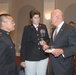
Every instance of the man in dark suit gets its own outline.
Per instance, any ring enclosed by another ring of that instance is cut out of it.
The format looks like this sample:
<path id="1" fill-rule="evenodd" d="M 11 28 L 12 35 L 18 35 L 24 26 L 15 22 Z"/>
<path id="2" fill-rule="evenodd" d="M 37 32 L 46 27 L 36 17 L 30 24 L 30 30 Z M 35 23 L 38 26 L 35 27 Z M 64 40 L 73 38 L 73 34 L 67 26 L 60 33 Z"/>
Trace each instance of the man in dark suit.
<path id="1" fill-rule="evenodd" d="M 65 23 L 63 19 L 63 14 L 61 10 L 57 9 L 56 8 L 53 12 L 52 10 L 51 17 L 51 22 L 55 27 L 56 25 L 56 27 L 52 34 L 51 38 L 50 45 L 54 47 L 54 49 L 50 52 L 48 53 L 52 53 L 50 55 L 50 75 L 73 75 L 74 73 L 74 54 L 76 54 L 76 29 L 72 26 Z M 43 49 L 45 49 L 49 47 L 49 46 L 45 44 L 43 47 Z"/>
<path id="2" fill-rule="evenodd" d="M 15 75 L 16 71 L 15 73 L 16 65 L 16 61 L 15 48 L 12 40 L 10 36 L 10 31 L 13 31 L 15 28 L 15 24 L 13 18 L 12 19 L 11 15 L 7 14 L 1 14 L 0 17 L 0 75 Z"/>

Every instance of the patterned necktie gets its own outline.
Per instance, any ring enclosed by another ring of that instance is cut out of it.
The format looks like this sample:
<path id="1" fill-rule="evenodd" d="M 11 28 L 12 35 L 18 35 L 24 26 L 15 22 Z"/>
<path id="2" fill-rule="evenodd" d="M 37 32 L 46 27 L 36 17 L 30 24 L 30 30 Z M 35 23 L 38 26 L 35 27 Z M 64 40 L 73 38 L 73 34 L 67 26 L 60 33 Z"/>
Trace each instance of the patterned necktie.
<path id="1" fill-rule="evenodd" d="M 54 32 L 53 39 L 54 41 L 56 37 L 58 32 L 57 31 L 58 27 L 57 27 Z"/>

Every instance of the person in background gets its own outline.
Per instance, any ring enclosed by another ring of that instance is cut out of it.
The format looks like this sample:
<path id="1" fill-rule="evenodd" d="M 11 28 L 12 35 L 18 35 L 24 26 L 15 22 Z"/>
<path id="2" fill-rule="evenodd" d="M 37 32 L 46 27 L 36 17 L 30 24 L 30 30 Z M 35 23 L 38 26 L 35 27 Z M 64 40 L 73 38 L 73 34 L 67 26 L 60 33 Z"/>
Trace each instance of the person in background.
<path id="1" fill-rule="evenodd" d="M 70 25 L 76 28 L 75 23 L 76 22 L 70 21 L 69 24 Z M 74 56 L 74 62 L 76 62 L 76 53 Z M 75 68 L 75 73 L 76 71 L 76 63 L 74 64 Z"/>
<path id="2" fill-rule="evenodd" d="M 52 11 L 51 16 L 51 23 L 55 26 L 57 27 L 53 30 L 50 43 L 50 46 L 54 46 L 53 47 L 52 51 L 48 52 L 49 54 L 50 52 L 50 75 L 74 75 L 74 56 L 76 53 L 76 31 L 75 27 L 74 27 L 70 25 L 65 22 L 64 21 L 63 17 L 63 13 L 60 9 L 56 9 Z M 45 49 L 49 48 L 49 46 L 45 44 L 43 46 L 44 51 L 45 50 L 46 53 L 47 51 Z"/>
<path id="3" fill-rule="evenodd" d="M 25 75 L 46 75 L 47 66 L 48 62 L 48 54 L 43 51 L 42 46 L 45 42 L 44 42 L 45 40 L 48 45 L 49 41 L 49 38 L 46 26 L 44 24 L 40 24 L 40 12 L 37 10 L 35 9 L 30 11 L 30 15 L 31 25 L 25 26 L 24 29 L 22 38 L 21 51 L 21 66 L 25 68 Z"/>
<path id="4" fill-rule="evenodd" d="M 11 15 L 9 14 L 1 14 L 0 17 L 0 75 L 16 75 L 16 60 L 15 49 L 14 44 L 10 36 L 10 32 L 14 30 L 15 28 L 15 23 Z"/>
<path id="5" fill-rule="evenodd" d="M 70 21 L 69 24 L 70 25 L 76 28 L 75 23 L 72 21 Z"/>

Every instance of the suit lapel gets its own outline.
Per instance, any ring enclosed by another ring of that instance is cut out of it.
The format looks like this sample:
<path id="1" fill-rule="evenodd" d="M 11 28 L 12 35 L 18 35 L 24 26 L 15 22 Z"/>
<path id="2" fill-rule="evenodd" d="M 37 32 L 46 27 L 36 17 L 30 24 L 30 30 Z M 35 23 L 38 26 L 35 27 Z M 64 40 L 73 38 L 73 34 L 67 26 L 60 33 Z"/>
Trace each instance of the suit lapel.
<path id="1" fill-rule="evenodd" d="M 64 30 L 65 24 L 65 22 L 59 31 L 54 41 L 57 41 L 63 32 Z"/>

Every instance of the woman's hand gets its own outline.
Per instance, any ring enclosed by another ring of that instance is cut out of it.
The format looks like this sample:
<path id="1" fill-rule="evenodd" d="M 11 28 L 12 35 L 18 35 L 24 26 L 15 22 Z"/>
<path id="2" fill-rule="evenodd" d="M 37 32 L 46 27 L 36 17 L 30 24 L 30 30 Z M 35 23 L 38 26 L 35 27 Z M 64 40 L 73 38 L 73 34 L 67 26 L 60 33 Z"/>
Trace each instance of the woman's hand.
<path id="1" fill-rule="evenodd" d="M 20 63 L 21 67 L 25 67 L 25 62 L 22 62 Z"/>
<path id="2" fill-rule="evenodd" d="M 44 43 L 43 48 L 44 51 L 50 47 L 46 44 L 45 45 Z"/>
<path id="3" fill-rule="evenodd" d="M 48 44 L 43 40 L 42 39 L 39 43 L 41 44 L 39 45 L 43 45 L 42 46 L 46 44 Z"/>

